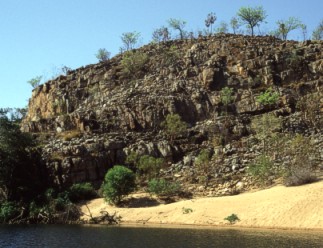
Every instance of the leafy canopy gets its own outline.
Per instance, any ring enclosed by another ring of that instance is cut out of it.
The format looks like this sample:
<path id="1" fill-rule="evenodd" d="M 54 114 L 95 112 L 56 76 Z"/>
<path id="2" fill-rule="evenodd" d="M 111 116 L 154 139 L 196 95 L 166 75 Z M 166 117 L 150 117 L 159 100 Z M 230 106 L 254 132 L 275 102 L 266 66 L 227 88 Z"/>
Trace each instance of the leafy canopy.
<path id="1" fill-rule="evenodd" d="M 254 34 L 254 27 L 258 25 L 265 20 L 267 16 L 265 11 L 262 6 L 258 6 L 253 8 L 251 7 L 241 7 L 238 11 L 237 15 L 240 19 L 242 23 L 248 25 L 248 26 L 251 30 L 252 37 Z"/>
<path id="2" fill-rule="evenodd" d="M 104 182 L 103 185 L 103 193 L 106 200 L 111 203 L 117 205 L 120 203 L 123 198 L 135 190 L 135 174 L 129 169 L 123 166 L 119 165 L 115 165 L 112 169 L 109 170 L 105 176 Z"/>
<path id="3" fill-rule="evenodd" d="M 96 56 L 97 59 L 101 62 L 109 60 L 111 53 L 109 52 L 104 48 L 100 48 L 95 56 Z"/>

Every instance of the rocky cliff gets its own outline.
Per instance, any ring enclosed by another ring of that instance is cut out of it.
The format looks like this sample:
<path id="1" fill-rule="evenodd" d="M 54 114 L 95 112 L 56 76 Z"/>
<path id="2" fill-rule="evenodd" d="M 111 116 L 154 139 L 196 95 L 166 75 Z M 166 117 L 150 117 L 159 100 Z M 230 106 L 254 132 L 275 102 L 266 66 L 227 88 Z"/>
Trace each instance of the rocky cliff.
<path id="1" fill-rule="evenodd" d="M 99 185 L 106 171 L 115 164 L 124 164 L 126 156 L 133 150 L 142 155 L 146 154 L 165 158 L 168 164 L 162 171 L 162 175 L 183 182 L 188 189 L 210 195 L 229 194 L 238 188 L 247 188 L 251 183 L 245 172 L 246 166 L 256 155 L 260 145 L 253 141 L 253 132 L 250 126 L 252 119 L 270 112 L 283 120 L 283 127 L 280 132 L 301 133 L 313 137 L 320 155 L 319 159 L 323 159 L 323 142 L 322 123 L 323 101 L 322 95 L 323 73 L 323 41 L 285 42 L 272 37 L 254 37 L 222 34 L 215 36 L 189 40 L 179 40 L 147 45 L 133 52 L 133 54 L 145 54 L 144 62 L 129 73 L 125 71 L 125 65 L 122 61 L 124 54 L 118 55 L 108 61 L 80 68 L 46 83 L 35 89 L 30 100 L 28 113 L 22 124 L 22 129 L 27 132 L 37 133 L 43 143 L 43 154 L 53 182 L 59 186 L 84 181 L 90 181 Z M 212 158 L 211 179 L 207 189 L 199 184 L 194 164 L 194 159 L 202 149 L 208 149 L 214 154 Z M 161 125 L 168 114 L 178 114 L 188 125 L 187 133 L 170 140 Z M 257 97 L 270 87 L 279 94 L 279 101 L 271 106 L 266 106 L 256 101 Z M 225 105 L 221 99 L 221 90 L 226 87 L 232 88 L 233 102 Z M 300 107 L 306 99 L 312 99 L 312 108 Z"/>

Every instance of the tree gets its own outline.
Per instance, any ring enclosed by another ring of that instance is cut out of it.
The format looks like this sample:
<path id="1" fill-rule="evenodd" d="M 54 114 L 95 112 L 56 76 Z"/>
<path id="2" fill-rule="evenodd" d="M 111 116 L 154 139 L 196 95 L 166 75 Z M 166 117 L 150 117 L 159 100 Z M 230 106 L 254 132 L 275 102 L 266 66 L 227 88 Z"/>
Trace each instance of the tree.
<path id="1" fill-rule="evenodd" d="M 104 48 L 100 48 L 95 56 L 96 56 L 97 59 L 101 62 L 109 60 L 111 53 L 109 52 Z"/>
<path id="2" fill-rule="evenodd" d="M 307 25 L 303 24 L 301 24 L 300 27 L 302 32 L 303 40 L 304 42 L 307 38 Z"/>
<path id="3" fill-rule="evenodd" d="M 166 120 L 161 125 L 165 127 L 167 133 L 170 135 L 171 140 L 172 140 L 178 135 L 182 134 L 187 128 L 187 124 L 181 120 L 181 117 L 177 114 L 169 114 L 166 116 Z"/>
<path id="4" fill-rule="evenodd" d="M 241 20 L 241 22 L 247 25 L 251 30 L 251 35 L 254 36 L 254 27 L 258 25 L 263 22 L 267 16 L 265 11 L 262 6 L 258 6 L 253 8 L 251 7 L 241 7 L 238 11 L 237 15 Z"/>
<path id="5" fill-rule="evenodd" d="M 212 26 L 215 22 L 217 18 L 215 14 L 215 13 L 212 12 L 208 14 L 206 19 L 205 21 L 205 25 L 208 29 L 209 27 L 209 33 L 212 33 Z"/>
<path id="6" fill-rule="evenodd" d="M 115 165 L 112 169 L 109 170 L 105 176 L 104 182 L 103 185 L 103 193 L 106 200 L 111 203 L 117 205 L 120 203 L 123 198 L 135 190 L 135 174 L 129 169 L 123 166 L 119 165 Z"/>
<path id="7" fill-rule="evenodd" d="M 226 116 L 228 111 L 228 106 L 234 99 L 232 95 L 233 93 L 233 89 L 228 87 L 224 87 L 221 91 L 220 93 L 221 101 L 225 107 L 226 109 Z"/>
<path id="8" fill-rule="evenodd" d="M 313 32 L 312 35 L 312 39 L 315 40 L 322 40 L 323 38 L 323 19 L 322 19 L 319 24 Z"/>
<path id="9" fill-rule="evenodd" d="M 199 171 L 203 176 L 205 187 L 209 186 L 208 185 L 210 175 L 211 165 L 210 166 L 211 155 L 210 151 L 206 149 L 202 149 L 199 154 L 196 158 L 195 160 L 195 164 L 197 167 Z"/>
<path id="10" fill-rule="evenodd" d="M 155 29 L 152 35 L 152 38 L 154 42 L 158 43 L 162 41 L 164 41 L 164 42 L 169 40 L 169 32 L 167 27 L 160 27 L 162 28 Z"/>
<path id="11" fill-rule="evenodd" d="M 42 76 L 37 76 L 33 78 L 26 82 L 29 84 L 33 87 L 34 90 L 36 88 L 41 84 Z"/>
<path id="12" fill-rule="evenodd" d="M 180 39 L 184 39 L 185 37 L 185 33 L 184 29 L 186 24 L 186 21 L 171 18 L 171 19 L 168 20 L 168 22 L 169 26 L 175 30 L 179 31 Z"/>
<path id="13" fill-rule="evenodd" d="M 164 159 L 162 158 L 156 158 L 148 155 L 144 155 L 140 157 L 140 158 L 137 165 L 138 169 L 144 174 L 148 176 L 148 178 L 153 178 L 158 176 L 159 171 L 164 163 Z"/>
<path id="14" fill-rule="evenodd" d="M 278 36 L 284 40 L 287 40 L 287 37 L 289 33 L 293 30 L 298 29 L 296 28 L 301 28 L 302 23 L 301 22 L 298 18 L 294 17 L 290 17 L 286 20 L 281 20 L 277 21 L 278 28 L 277 31 Z"/>
<path id="15" fill-rule="evenodd" d="M 42 187 L 38 188 L 37 169 L 36 159 L 39 157 L 34 152 L 33 156 L 31 147 L 34 146 L 34 142 L 29 134 L 21 132 L 19 125 L 16 120 L 10 120 L 7 115 L 7 111 L 2 109 L 0 112 L 0 201 L 25 201 L 32 198 L 35 194 Z"/>
<path id="16" fill-rule="evenodd" d="M 122 34 L 121 39 L 124 45 L 125 52 L 126 51 L 128 51 L 134 49 L 135 45 L 136 45 L 140 37 L 140 33 L 135 31 L 133 32 L 127 32 Z"/>
<path id="17" fill-rule="evenodd" d="M 238 33 L 239 25 L 240 27 L 238 19 L 236 17 L 232 17 L 230 21 L 230 25 L 234 34 L 237 34 Z"/>
<path id="18" fill-rule="evenodd" d="M 221 23 L 220 21 L 219 27 L 217 29 L 217 33 L 227 33 L 229 32 L 228 28 L 228 24 L 226 22 L 222 21 Z"/>

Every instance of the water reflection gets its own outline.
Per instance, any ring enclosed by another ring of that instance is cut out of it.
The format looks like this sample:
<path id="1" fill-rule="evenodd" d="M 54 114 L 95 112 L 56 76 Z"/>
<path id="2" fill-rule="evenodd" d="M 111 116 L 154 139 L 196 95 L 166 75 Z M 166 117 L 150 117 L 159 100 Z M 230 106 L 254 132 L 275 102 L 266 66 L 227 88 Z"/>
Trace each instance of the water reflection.
<path id="1" fill-rule="evenodd" d="M 279 248 L 305 248 L 303 247 L 319 248 L 323 247 L 323 232 L 277 231 L 225 229 L 162 228 L 124 227 L 92 226 L 70 225 L 53 225 L 49 226 L 41 225 L 36 225 L 32 226 L 0 226 L 0 247 L 46 247 L 50 248 L 63 247 L 91 247 L 95 248 L 106 247 L 116 248 L 123 247 L 139 248 L 148 247 L 158 248 L 165 247 L 169 248 L 176 247 L 195 248 L 226 247 L 253 248 L 251 247 L 264 248 L 272 247 Z"/>

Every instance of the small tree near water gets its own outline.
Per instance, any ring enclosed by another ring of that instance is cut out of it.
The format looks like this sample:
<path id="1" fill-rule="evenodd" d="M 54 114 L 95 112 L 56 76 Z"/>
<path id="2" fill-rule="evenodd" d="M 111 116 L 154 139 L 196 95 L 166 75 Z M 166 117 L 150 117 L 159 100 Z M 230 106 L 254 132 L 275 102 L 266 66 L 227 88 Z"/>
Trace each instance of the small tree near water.
<path id="1" fill-rule="evenodd" d="M 103 194 L 106 200 L 110 203 L 117 205 L 120 203 L 123 198 L 135 190 L 135 174 L 129 169 L 125 167 L 120 165 L 117 165 L 110 169 L 105 176 L 104 182 L 103 185 Z"/>

